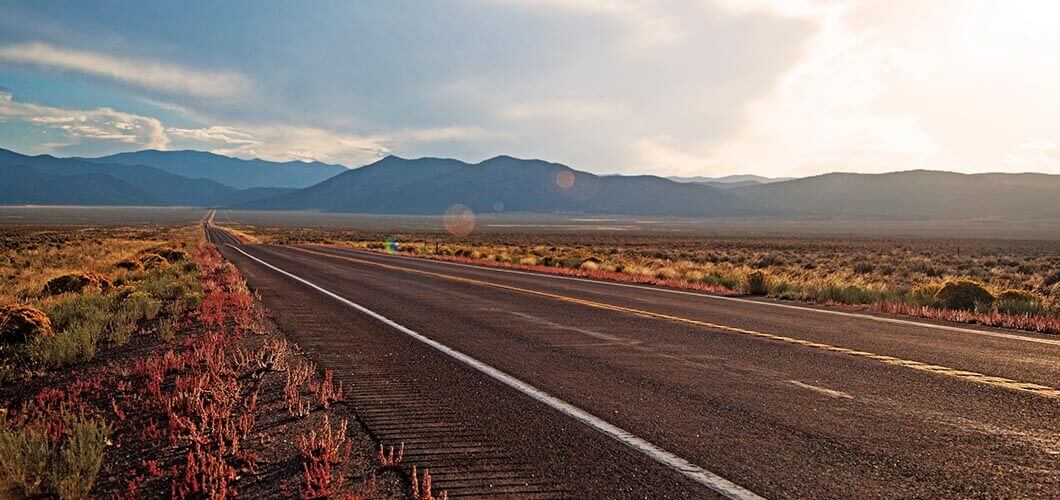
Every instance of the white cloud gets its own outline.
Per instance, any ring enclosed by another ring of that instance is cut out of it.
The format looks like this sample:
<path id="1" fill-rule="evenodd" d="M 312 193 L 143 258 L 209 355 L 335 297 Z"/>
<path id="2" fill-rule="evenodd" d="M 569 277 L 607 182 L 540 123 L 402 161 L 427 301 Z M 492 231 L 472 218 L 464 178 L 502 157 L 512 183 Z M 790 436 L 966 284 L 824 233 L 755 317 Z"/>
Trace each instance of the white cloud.
<path id="1" fill-rule="evenodd" d="M 819 24 L 819 30 L 810 43 L 802 59 L 769 94 L 750 103 L 746 109 L 746 127 L 711 153 L 711 160 L 736 171 L 767 171 L 774 174 L 807 175 L 830 171 L 890 171 L 926 167 L 939 150 L 933 138 L 923 129 L 914 113 L 886 108 L 879 103 L 895 81 L 914 82 L 922 78 L 923 61 L 915 54 L 896 47 L 870 32 L 856 32 L 847 24 L 848 5 L 837 3 L 774 2 L 759 1 L 756 8 L 772 8 L 775 14 L 809 16 Z"/>
<path id="2" fill-rule="evenodd" d="M 363 135 L 340 132 L 316 127 L 273 124 L 245 124 L 219 125 L 196 129 L 171 128 L 167 130 L 177 147 L 206 149 L 215 153 L 245 158 L 260 158 L 278 161 L 302 160 L 306 161 L 315 160 L 332 163 L 339 163 L 352 167 L 369 163 L 389 154 L 395 149 L 403 149 L 407 146 L 438 142 L 469 141 L 496 137 L 498 133 L 480 128 L 459 126 L 430 128 L 413 128 L 396 130 L 385 134 Z"/>
<path id="3" fill-rule="evenodd" d="M 210 143 L 239 146 L 260 144 L 260 142 L 254 135 L 228 126 L 210 126 L 210 127 L 194 129 L 178 128 L 168 128 L 167 133 L 179 138 Z"/>
<path id="4" fill-rule="evenodd" d="M 701 151 L 690 151 L 668 135 L 662 134 L 635 140 L 630 146 L 632 152 L 642 169 L 665 175 L 691 176 L 702 175 L 716 170 L 720 165 Z"/>
<path id="5" fill-rule="evenodd" d="M 530 104 L 510 104 L 501 108 L 499 112 L 499 117 L 510 120 L 555 120 L 571 122 L 600 119 L 616 115 L 622 111 L 622 107 L 605 102 L 582 100 L 563 100 L 550 102 L 541 102 Z"/>
<path id="6" fill-rule="evenodd" d="M 1060 174 L 1060 145 L 1050 139 L 1035 139 L 1019 145 L 1016 150 L 1007 156 L 1004 163 L 1007 170 L 1021 172 L 1027 171 Z"/>
<path id="7" fill-rule="evenodd" d="M 73 71 L 109 79 L 143 88 L 171 93 L 211 98 L 233 97 L 244 94 L 252 88 L 251 82 L 241 74 L 230 71 L 206 71 L 168 63 L 115 57 L 108 54 L 62 48 L 44 43 L 23 43 L 0 46 L 0 60 L 12 63 L 27 64 L 56 69 Z"/>
<path id="8" fill-rule="evenodd" d="M 205 149 L 215 153 L 244 158 L 259 158 L 277 161 L 289 161 L 293 160 L 308 161 L 316 160 L 331 163 L 341 163 L 348 166 L 356 166 L 373 161 L 391 152 L 381 138 L 355 135 L 306 126 L 246 124 L 233 125 L 218 125 L 197 129 L 170 128 L 166 130 L 174 136 L 174 144 L 180 148 Z"/>
<path id="9" fill-rule="evenodd" d="M 741 14 L 756 13 L 765 13 L 778 16 L 795 17 L 812 17 L 818 15 L 822 9 L 827 9 L 829 3 L 835 4 L 836 0 L 716 0 L 716 4 L 730 11 Z"/>
<path id="10" fill-rule="evenodd" d="M 501 133 L 474 126 L 450 126 L 447 127 L 406 128 L 387 134 L 387 143 L 424 143 L 454 141 L 470 141 L 500 137 Z"/>
<path id="11" fill-rule="evenodd" d="M 520 5 L 535 8 L 549 8 L 572 14 L 602 17 L 618 22 L 632 29 L 632 36 L 630 40 L 634 46 L 641 47 L 667 46 L 679 41 L 687 35 L 679 19 L 660 6 L 658 1 L 648 0 L 492 0 L 496 3 Z"/>
<path id="12" fill-rule="evenodd" d="M 0 91 L 0 118 L 25 122 L 49 129 L 63 131 L 68 137 L 68 142 L 61 145 L 76 144 L 85 140 L 107 141 L 138 145 L 144 147 L 162 149 L 168 146 L 169 141 L 162 123 L 154 118 L 121 112 L 108 108 L 97 108 L 86 110 L 75 110 L 14 101 L 10 93 Z"/>

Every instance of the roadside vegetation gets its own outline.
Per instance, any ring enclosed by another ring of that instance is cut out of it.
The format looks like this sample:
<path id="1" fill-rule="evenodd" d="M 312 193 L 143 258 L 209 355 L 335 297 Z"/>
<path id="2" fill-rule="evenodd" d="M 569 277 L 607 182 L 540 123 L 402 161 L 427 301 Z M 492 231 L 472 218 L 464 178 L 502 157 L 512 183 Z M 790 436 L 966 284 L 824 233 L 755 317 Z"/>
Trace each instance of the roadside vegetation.
<path id="1" fill-rule="evenodd" d="M 724 294 L 760 296 L 943 320 L 1060 334 L 1060 250 L 1053 241 L 937 240 L 916 238 L 756 237 L 680 236 L 665 234 L 476 234 L 458 241 L 450 236 L 424 233 L 395 235 L 334 229 L 273 229 L 244 226 L 242 232 L 253 232 L 259 240 L 277 243 L 316 243 L 345 245 L 382 252 L 398 252 L 424 257 L 595 278 L 684 288 Z"/>
<path id="2" fill-rule="evenodd" d="M 411 478 L 380 452 L 343 401 L 343 387 L 330 372 L 322 372 L 273 327 L 236 270 L 203 238 L 199 225 L 155 228 L 0 228 L 3 250 L 0 260 L 0 401 L 0 497 L 148 497 L 211 498 L 273 496 L 391 498 L 408 496 Z"/>

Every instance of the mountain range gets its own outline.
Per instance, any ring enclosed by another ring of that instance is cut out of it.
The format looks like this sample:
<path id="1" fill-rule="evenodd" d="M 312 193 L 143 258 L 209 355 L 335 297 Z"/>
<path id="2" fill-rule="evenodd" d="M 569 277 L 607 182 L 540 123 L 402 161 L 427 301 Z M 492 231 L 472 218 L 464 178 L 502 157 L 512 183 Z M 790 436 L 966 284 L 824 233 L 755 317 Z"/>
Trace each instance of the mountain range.
<path id="1" fill-rule="evenodd" d="M 144 150 L 117 154 L 98 158 L 86 158 L 82 160 L 105 164 L 136 165 L 150 166 L 174 174 L 194 179 L 203 178 L 239 189 L 267 187 L 294 188 L 303 188 L 313 185 L 347 170 L 345 166 L 313 162 L 292 161 L 288 162 L 274 162 L 258 159 L 240 159 L 211 153 L 190 150 L 176 151 Z"/>
<path id="2" fill-rule="evenodd" d="M 722 178 L 683 178 L 680 182 L 656 176 L 599 176 L 556 163 L 499 156 L 477 163 L 441 158 L 408 159 L 390 156 L 356 169 L 318 163 L 241 160 L 197 151 L 145 151 L 89 159 L 23 155 L 0 148 L 0 204 L 105 205 L 182 205 L 264 210 L 289 210 L 395 214 L 439 214 L 456 204 L 464 204 L 476 212 L 587 213 L 690 217 L 722 216 L 921 219 L 932 218 L 1060 218 L 1060 176 L 1041 174 L 967 174 L 920 170 L 878 174 L 835 173 L 790 180 L 745 176 Z M 221 181 L 243 176 L 236 187 Z"/>
<path id="3" fill-rule="evenodd" d="M 671 176 L 666 179 L 681 183 L 694 183 L 707 185 L 723 189 L 729 189 L 737 187 L 741 187 L 787 181 L 794 179 L 789 177 L 777 178 L 766 177 L 750 174 L 741 174 L 713 178 L 700 176 L 686 177 Z"/>
<path id="4" fill-rule="evenodd" d="M 455 204 L 462 204 L 477 212 L 509 211 L 547 213 L 561 212 L 704 216 L 734 214 L 734 200 L 724 191 L 706 186 L 676 183 L 654 176 L 600 176 L 574 170 L 564 165 L 537 160 L 522 160 L 503 155 L 474 164 L 451 159 L 425 158 L 413 160 L 390 156 L 369 165 L 348 171 L 311 187 L 276 197 L 240 204 L 237 208 L 276 210 L 318 210 L 342 212 L 423 214 L 442 213 Z"/>
<path id="5" fill-rule="evenodd" d="M 59 158 L 48 155 L 28 156 L 0 148 L 0 178 L 4 181 L 0 189 L 0 204 L 115 205 L 155 205 L 214 206 L 247 202 L 259 198 L 277 196 L 293 190 L 289 188 L 263 188 L 239 189 L 205 178 L 193 179 L 148 166 L 116 164 L 73 158 Z"/>

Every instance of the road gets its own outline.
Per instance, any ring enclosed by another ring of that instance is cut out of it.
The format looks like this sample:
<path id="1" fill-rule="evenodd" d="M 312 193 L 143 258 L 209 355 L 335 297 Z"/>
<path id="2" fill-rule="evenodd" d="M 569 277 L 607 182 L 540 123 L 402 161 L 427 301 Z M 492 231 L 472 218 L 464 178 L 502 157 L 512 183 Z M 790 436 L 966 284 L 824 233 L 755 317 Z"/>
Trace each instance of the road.
<path id="1" fill-rule="evenodd" d="M 1057 497 L 1060 490 L 1060 338 L 824 311 L 812 308 L 509 271 L 322 246 L 246 245 L 213 225 L 207 233 L 259 293 L 278 325 L 351 387 L 350 403 L 369 430 L 384 442 L 405 442 L 409 462 L 431 467 L 436 486 L 453 496 L 634 497 L 650 498 L 920 496 Z"/>

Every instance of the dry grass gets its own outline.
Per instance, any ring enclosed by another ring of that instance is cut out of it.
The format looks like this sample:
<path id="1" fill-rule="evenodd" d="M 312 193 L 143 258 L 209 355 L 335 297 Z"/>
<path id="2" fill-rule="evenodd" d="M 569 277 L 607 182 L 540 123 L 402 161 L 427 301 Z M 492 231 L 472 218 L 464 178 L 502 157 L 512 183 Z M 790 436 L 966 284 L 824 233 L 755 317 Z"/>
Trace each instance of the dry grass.
<path id="1" fill-rule="evenodd" d="M 171 336 L 174 325 L 182 315 L 198 306 L 203 301 L 194 264 L 187 253 L 199 242 L 201 233 L 193 226 L 148 228 L 113 227 L 97 228 L 57 228 L 1 227 L 0 235 L 5 247 L 0 259 L 0 279 L 3 283 L 0 305 L 6 309 L 18 307 L 41 311 L 48 318 L 52 333 L 23 339 L 18 345 L 5 345 L 0 351 L 0 382 L 32 375 L 34 371 L 52 369 L 92 360 L 103 346 L 123 346 L 136 333 L 158 332 L 161 336 Z M 172 263 L 147 269 L 142 266 L 126 266 L 122 264 L 157 258 L 160 251 L 174 259 Z M 0 329 L 6 338 L 12 325 L 4 323 Z"/>
<path id="2" fill-rule="evenodd" d="M 39 228 L 24 226 L 0 226 L 0 302 L 31 303 L 38 301 L 45 284 L 50 280 L 60 276 L 79 273 L 113 274 L 117 263 L 130 258 L 147 249 L 167 244 L 195 244 L 201 237 L 197 227 L 118 227 L 72 228 L 57 227 Z"/>

